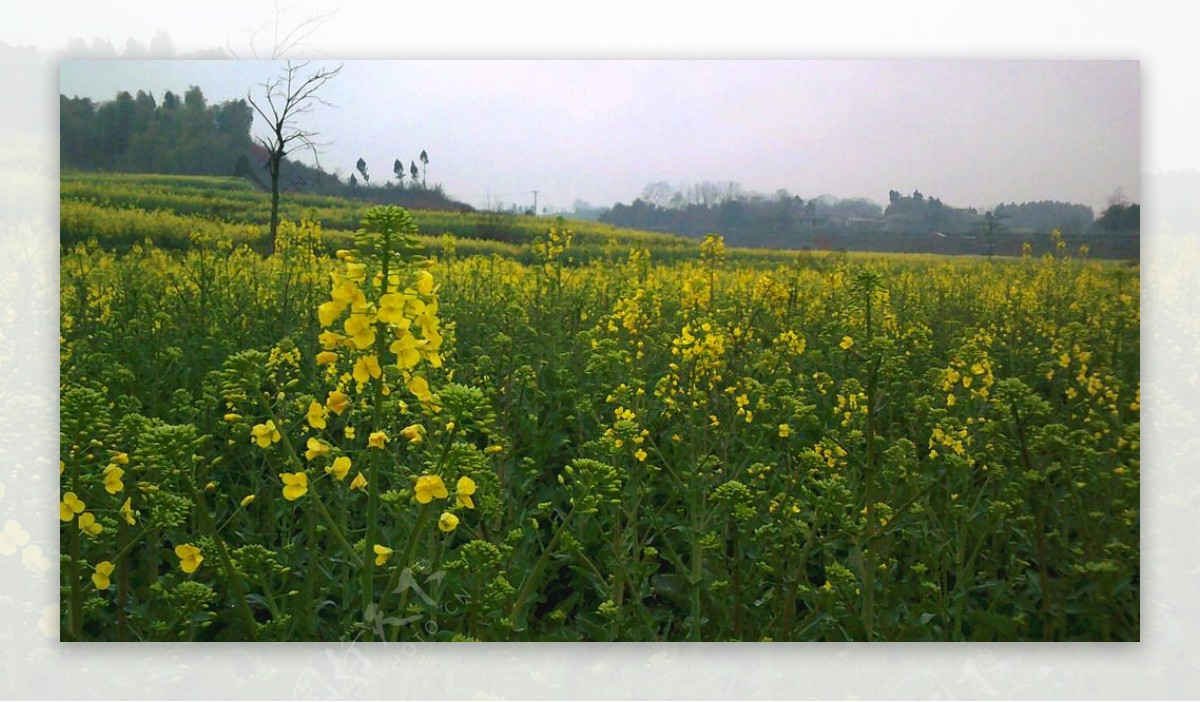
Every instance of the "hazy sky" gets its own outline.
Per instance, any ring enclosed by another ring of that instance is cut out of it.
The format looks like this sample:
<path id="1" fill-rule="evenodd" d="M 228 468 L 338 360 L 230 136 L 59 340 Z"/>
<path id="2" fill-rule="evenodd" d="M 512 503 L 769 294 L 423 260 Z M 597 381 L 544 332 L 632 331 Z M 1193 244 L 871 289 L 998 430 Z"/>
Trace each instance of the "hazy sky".
<path id="1" fill-rule="evenodd" d="M 1100 210 L 1116 187 L 1138 200 L 1140 164 L 1140 69 L 1136 61 L 552 61 L 395 60 L 349 62 L 322 94 L 334 107 L 317 106 L 304 122 L 330 142 L 321 155 L 322 166 L 349 176 L 359 156 L 366 160 L 374 183 L 390 178 L 394 158 L 410 162 L 424 149 L 429 153 L 429 183 L 441 183 L 450 195 L 478 206 L 496 202 L 530 204 L 537 189 L 539 206 L 570 208 L 576 198 L 598 205 L 632 201 L 648 182 L 737 181 L 746 189 L 770 193 L 782 187 L 806 199 L 823 194 L 869 198 L 886 205 L 888 190 L 919 191 L 952 205 L 988 208 L 1002 202 L 1052 199 L 1086 204 Z M 241 97 L 280 71 L 281 63 L 250 61 L 122 61 L 63 61 L 61 93 L 109 101 L 118 90 L 182 91 L 197 84 L 212 103 Z"/>

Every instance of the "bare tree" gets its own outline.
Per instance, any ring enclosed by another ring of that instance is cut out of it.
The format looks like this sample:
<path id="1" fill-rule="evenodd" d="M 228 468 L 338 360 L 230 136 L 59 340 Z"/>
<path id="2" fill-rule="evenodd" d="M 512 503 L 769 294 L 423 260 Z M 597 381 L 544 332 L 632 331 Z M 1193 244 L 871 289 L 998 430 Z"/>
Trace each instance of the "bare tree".
<path id="1" fill-rule="evenodd" d="M 306 41 L 318 28 L 332 18 L 338 10 L 323 13 L 316 10 L 304 18 L 291 23 L 285 19 L 286 15 L 299 8 L 301 3 L 297 2 L 289 5 L 283 6 L 276 0 L 273 11 L 274 21 L 270 26 L 262 25 L 246 28 L 249 43 L 251 58 L 256 59 L 265 58 L 280 59 L 297 50 L 303 50 L 311 54 L 312 50 Z M 258 46 L 261 40 L 270 41 L 269 56 L 260 56 Z M 238 59 L 242 58 L 227 40 L 226 49 L 233 58 Z"/>
<path id="2" fill-rule="evenodd" d="M 259 136 L 255 139 L 268 153 L 266 165 L 271 181 L 270 253 L 274 253 L 279 222 L 278 212 L 280 171 L 284 158 L 298 149 L 309 150 L 317 158 L 320 143 L 315 140 L 319 133 L 301 127 L 298 123 L 299 117 L 310 112 L 315 104 L 330 105 L 318 95 L 318 91 L 341 72 L 342 66 L 333 69 L 321 68 L 303 76 L 310 63 L 288 61 L 280 76 L 260 84 L 263 92 L 257 99 L 248 92 L 247 100 L 256 112 L 266 123 L 268 137 Z"/>
<path id="3" fill-rule="evenodd" d="M 642 200 L 652 205 L 664 208 L 674 193 L 674 189 L 665 181 L 657 181 L 647 184 L 644 188 L 641 195 Z"/>

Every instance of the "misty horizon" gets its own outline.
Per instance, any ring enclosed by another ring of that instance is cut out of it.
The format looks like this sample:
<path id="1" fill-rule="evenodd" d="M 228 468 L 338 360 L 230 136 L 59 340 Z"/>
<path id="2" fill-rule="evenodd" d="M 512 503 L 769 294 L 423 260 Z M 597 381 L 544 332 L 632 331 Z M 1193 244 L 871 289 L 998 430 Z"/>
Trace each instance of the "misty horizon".
<path id="1" fill-rule="evenodd" d="M 322 169 L 348 179 L 360 157 L 368 164 L 374 185 L 391 180 L 393 160 L 411 163 L 423 149 L 429 154 L 428 181 L 473 206 L 531 205 L 537 189 L 538 210 L 570 211 L 579 200 L 599 208 L 637 199 L 647 184 L 664 181 L 674 187 L 705 182 L 731 182 L 768 197 L 783 189 L 806 200 L 829 196 L 887 204 L 889 190 L 937 197 L 950 206 L 986 210 L 1001 203 L 1051 200 L 1089 205 L 1098 215 L 1116 190 L 1135 202 L 1140 196 L 1140 69 L 1136 61 L 418 61 L 349 61 L 322 93 L 331 106 L 319 105 L 301 120 L 328 142 L 318 157 Z M 211 105 L 262 92 L 259 84 L 278 74 L 282 61 L 68 60 L 60 64 L 61 94 L 109 102 L 119 91 L 181 94 L 197 85 Z M 309 154 L 295 153 L 296 161 L 315 163 Z M 338 65 L 324 60 L 311 67 Z"/>

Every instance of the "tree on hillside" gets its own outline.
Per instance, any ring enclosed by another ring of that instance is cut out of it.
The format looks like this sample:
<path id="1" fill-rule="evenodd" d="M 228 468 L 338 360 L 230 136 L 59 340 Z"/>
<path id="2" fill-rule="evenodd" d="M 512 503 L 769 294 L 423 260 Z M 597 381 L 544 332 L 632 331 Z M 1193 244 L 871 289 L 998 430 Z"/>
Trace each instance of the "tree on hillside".
<path id="1" fill-rule="evenodd" d="M 1095 226 L 1101 232 L 1111 234 L 1131 234 L 1136 235 L 1140 234 L 1140 205 L 1136 203 L 1126 204 L 1117 201 L 1110 205 L 1096 221 Z"/>
<path id="2" fill-rule="evenodd" d="M 310 62 L 288 62 L 280 75 L 260 85 L 264 92 L 257 98 L 248 93 L 247 100 L 256 112 L 266 123 L 269 136 L 256 138 L 268 153 L 266 166 L 271 180 L 271 211 L 269 229 L 271 254 L 275 251 L 279 220 L 278 214 L 280 169 L 285 157 L 298 149 L 308 150 L 316 157 L 318 153 L 317 133 L 299 126 L 297 118 L 312 111 L 315 104 L 329 104 L 317 94 L 326 84 L 340 73 L 342 66 L 333 69 L 321 68 L 303 76 Z"/>
<path id="3" fill-rule="evenodd" d="M 675 191 L 670 184 L 664 181 L 658 181 L 647 184 L 643 189 L 641 199 L 652 205 L 659 207 L 666 207 L 675 193 Z"/>
<path id="4" fill-rule="evenodd" d="M 980 235 L 982 238 L 985 254 L 990 257 L 994 256 L 997 235 L 1002 232 L 1004 225 L 1004 220 L 1008 219 L 1007 215 L 1001 213 L 997 213 L 996 210 L 990 210 L 984 213 L 983 219 L 979 226 Z"/>
<path id="5" fill-rule="evenodd" d="M 422 150 L 419 156 L 419 158 L 422 163 L 422 188 L 426 187 L 426 183 L 425 174 L 427 169 L 427 165 L 429 161 L 428 155 L 425 150 Z"/>
<path id="6" fill-rule="evenodd" d="M 393 169 L 394 174 L 397 180 L 398 184 L 402 185 L 405 174 L 405 170 L 403 164 L 399 159 L 395 159 Z"/>
<path id="7" fill-rule="evenodd" d="M 411 163 L 410 171 L 411 177 L 415 185 L 416 180 L 419 175 L 419 171 L 414 160 Z"/>
<path id="8" fill-rule="evenodd" d="M 364 159 L 361 157 L 357 160 L 356 167 L 357 171 L 361 174 L 365 184 L 369 185 L 369 175 L 367 169 L 367 165 Z"/>

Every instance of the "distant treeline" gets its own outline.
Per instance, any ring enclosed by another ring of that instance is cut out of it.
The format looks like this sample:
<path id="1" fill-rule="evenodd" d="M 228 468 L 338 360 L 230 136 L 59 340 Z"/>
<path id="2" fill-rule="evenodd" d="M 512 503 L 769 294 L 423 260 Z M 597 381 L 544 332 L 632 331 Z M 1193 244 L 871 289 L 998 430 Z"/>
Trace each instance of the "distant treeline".
<path id="1" fill-rule="evenodd" d="M 899 252 L 1020 254 L 1024 241 L 1036 242 L 1058 229 L 1069 243 L 1085 238 L 1093 255 L 1118 258 L 1137 258 L 1140 206 L 1121 202 L 1112 205 L 1096 220 L 1092 208 L 1083 205 L 1053 201 L 1002 203 L 988 213 L 972 208 L 955 208 L 915 190 L 910 196 L 891 190 L 886 208 L 863 198 L 841 199 L 826 195 L 806 201 L 782 189 L 770 196 L 744 191 L 736 182 L 706 183 L 675 188 L 659 181 L 646 186 L 641 196 L 628 205 L 621 203 L 599 213 L 598 220 L 618 226 L 698 237 L 711 232 L 721 233 L 732 246 L 865 250 Z"/>
<path id="2" fill-rule="evenodd" d="M 252 153 L 250 130 L 253 116 L 248 104 L 242 99 L 209 106 L 199 88 L 192 87 L 180 98 L 168 90 L 159 103 L 152 94 L 139 90 L 135 96 L 123 91 L 112 101 L 97 104 L 87 98 L 60 97 L 60 157 L 62 168 L 69 169 L 208 175 L 232 175 L 238 157 Z"/>
<path id="3" fill-rule="evenodd" d="M 180 97 L 168 90 L 159 102 L 152 93 L 140 90 L 135 95 L 123 90 L 113 100 L 97 103 L 88 98 L 60 96 L 60 165 L 63 170 L 73 170 L 190 175 L 238 175 L 264 188 L 268 177 L 263 167 L 267 153 L 250 135 L 255 114 L 245 99 L 209 105 L 200 88 L 193 86 Z M 447 197 L 439 184 L 427 188 L 415 178 L 407 187 L 390 182 L 378 188 L 344 180 L 319 168 L 286 158 L 280 170 L 282 191 L 346 197 L 384 204 L 396 204 L 415 209 L 468 211 L 473 208 Z"/>

